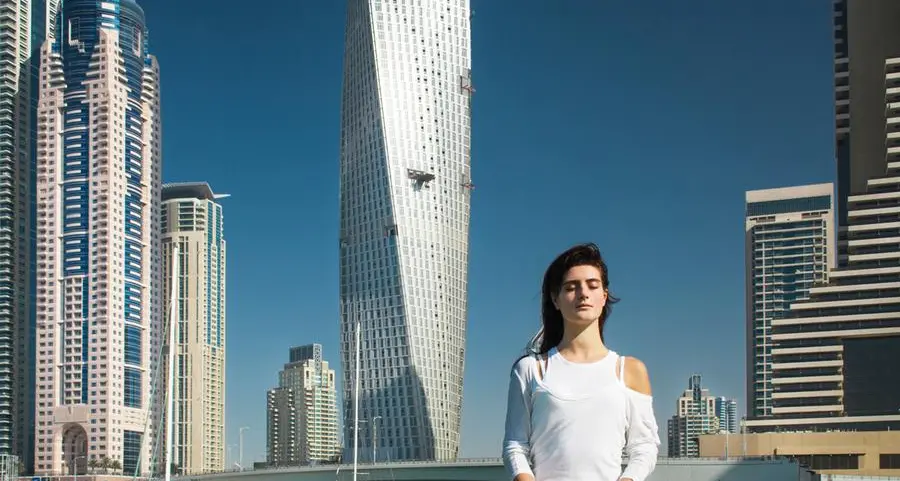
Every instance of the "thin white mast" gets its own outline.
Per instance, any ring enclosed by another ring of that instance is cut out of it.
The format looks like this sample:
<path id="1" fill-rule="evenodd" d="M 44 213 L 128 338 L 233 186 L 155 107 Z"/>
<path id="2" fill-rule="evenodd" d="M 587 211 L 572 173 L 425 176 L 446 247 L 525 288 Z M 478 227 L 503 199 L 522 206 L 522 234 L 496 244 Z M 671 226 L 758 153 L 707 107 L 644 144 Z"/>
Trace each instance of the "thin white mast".
<path id="1" fill-rule="evenodd" d="M 172 259 L 169 328 L 167 383 L 166 431 L 165 481 L 170 481 L 171 476 L 172 454 L 174 390 L 174 368 L 176 333 L 178 322 L 178 305 L 177 298 L 180 274 L 179 269 L 179 251 L 177 238 L 172 243 Z"/>
<path id="2" fill-rule="evenodd" d="M 354 397 L 354 442 L 353 465 L 353 481 L 357 481 L 358 453 L 358 437 L 359 413 L 358 409 L 359 401 L 360 377 L 359 375 L 360 367 L 360 322 L 358 319 L 356 322 L 355 364 Z"/>

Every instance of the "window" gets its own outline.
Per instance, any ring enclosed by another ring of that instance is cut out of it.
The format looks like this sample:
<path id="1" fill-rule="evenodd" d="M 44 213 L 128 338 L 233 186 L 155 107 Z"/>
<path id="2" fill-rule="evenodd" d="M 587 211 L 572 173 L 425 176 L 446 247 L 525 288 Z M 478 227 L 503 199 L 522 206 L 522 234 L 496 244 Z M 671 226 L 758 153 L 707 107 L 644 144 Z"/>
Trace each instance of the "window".
<path id="1" fill-rule="evenodd" d="M 879 469 L 900 469 L 900 454 L 888 453 L 890 454 L 880 454 L 879 461 Z"/>
<path id="2" fill-rule="evenodd" d="M 80 26 L 78 17 L 73 19 L 69 19 L 68 24 L 68 33 L 67 37 L 68 45 L 73 46 L 81 44 L 78 39 L 79 35 L 79 28 Z"/>
<path id="3" fill-rule="evenodd" d="M 127 407 L 140 408 L 142 403 L 141 376 L 140 370 L 136 368 L 125 367 L 124 372 L 124 405 Z"/>
<path id="4" fill-rule="evenodd" d="M 142 55 L 142 32 L 138 26 L 135 26 L 133 31 L 132 46 L 132 50 L 134 54 L 139 56 Z"/>

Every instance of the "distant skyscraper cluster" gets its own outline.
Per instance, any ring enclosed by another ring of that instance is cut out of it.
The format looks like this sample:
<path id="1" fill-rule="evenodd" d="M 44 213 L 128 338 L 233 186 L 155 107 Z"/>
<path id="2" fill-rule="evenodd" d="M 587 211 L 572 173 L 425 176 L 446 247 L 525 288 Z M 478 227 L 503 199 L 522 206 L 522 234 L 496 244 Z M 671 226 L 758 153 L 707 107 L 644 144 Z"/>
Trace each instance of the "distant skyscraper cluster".
<path id="1" fill-rule="evenodd" d="M 349 0 L 346 26 L 340 157 L 340 275 L 341 355 L 344 395 L 345 446 L 348 453 L 356 452 L 361 460 L 450 460 L 458 456 L 465 352 L 467 305 L 469 212 L 472 187 L 470 149 L 472 84 L 469 0 L 402 5 L 374 0 Z M 359 380 L 359 424 L 354 432 L 354 385 Z M 356 324 L 361 326 L 361 344 L 354 343 Z M 359 372 L 354 368 L 357 349 L 362 360 Z"/>
<path id="2" fill-rule="evenodd" d="M 294 466 L 336 462 L 340 459 L 342 450 L 339 439 L 338 416 L 336 397 L 335 372 L 322 357 L 322 346 L 317 344 L 290 348 L 289 361 L 279 373 L 279 386 L 267 392 L 267 464 L 271 466 Z"/>
<path id="3" fill-rule="evenodd" d="M 699 442 L 700 435 L 724 432 L 736 432 L 736 400 L 713 396 L 710 391 L 702 386 L 701 375 L 693 374 L 689 380 L 688 387 L 677 400 L 676 413 L 668 422 L 668 456 L 673 457 L 696 457 L 700 455 Z"/>
<path id="4" fill-rule="evenodd" d="M 132 0 L 0 0 L 1 56 L 12 61 L 0 63 L 0 178 L 0 272 L 0 453 L 19 456 L 28 472 L 53 475 L 83 474 L 96 465 L 130 476 L 147 474 L 161 458 L 158 451 L 166 397 L 162 356 L 168 325 L 168 243 L 179 242 L 182 246 L 176 329 L 177 402 L 176 449 L 171 462 L 191 472 L 220 471 L 224 466 L 224 243 L 221 208 L 205 184 L 172 185 L 163 203 L 159 69 L 150 49 L 144 11 Z"/>

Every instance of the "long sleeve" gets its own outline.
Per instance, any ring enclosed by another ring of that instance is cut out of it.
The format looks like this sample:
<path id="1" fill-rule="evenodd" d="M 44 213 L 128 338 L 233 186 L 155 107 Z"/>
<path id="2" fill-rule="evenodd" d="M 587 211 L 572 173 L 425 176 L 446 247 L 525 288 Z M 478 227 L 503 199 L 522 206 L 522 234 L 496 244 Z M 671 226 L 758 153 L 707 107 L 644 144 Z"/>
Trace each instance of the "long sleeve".
<path id="1" fill-rule="evenodd" d="M 522 473 L 534 475 L 529 462 L 530 454 L 531 419 L 531 400 L 524 369 L 531 358 L 527 357 L 517 363 L 510 373 L 506 419 L 502 453 L 504 464 L 511 479 Z"/>
<path id="2" fill-rule="evenodd" d="M 625 450 L 628 457 L 627 465 L 620 478 L 628 478 L 634 481 L 643 481 L 655 470 L 660 442 L 658 434 L 658 427 L 653 408 L 653 397 L 632 390 L 628 390 L 629 404 L 628 416 L 629 422 L 626 437 L 626 445 Z"/>

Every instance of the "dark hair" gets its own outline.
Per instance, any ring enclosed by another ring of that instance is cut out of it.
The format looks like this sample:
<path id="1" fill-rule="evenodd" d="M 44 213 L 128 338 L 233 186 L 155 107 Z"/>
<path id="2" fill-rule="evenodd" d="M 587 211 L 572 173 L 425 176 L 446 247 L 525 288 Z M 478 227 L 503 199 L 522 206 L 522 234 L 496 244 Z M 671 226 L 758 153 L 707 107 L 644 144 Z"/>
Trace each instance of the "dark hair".
<path id="1" fill-rule="evenodd" d="M 542 327 L 540 341 L 539 353 L 546 353 L 561 342 L 564 330 L 563 318 L 561 313 L 556 307 L 553 301 L 561 288 L 564 276 L 573 267 L 584 265 L 594 266 L 599 269 L 603 288 L 607 293 L 607 300 L 599 318 L 599 325 L 600 335 L 602 341 L 605 323 L 611 312 L 613 304 L 620 300 L 609 293 L 609 281 L 608 270 L 597 246 L 593 242 L 574 246 L 559 255 L 549 266 L 544 276 L 542 288 L 542 303 L 541 307 Z"/>

